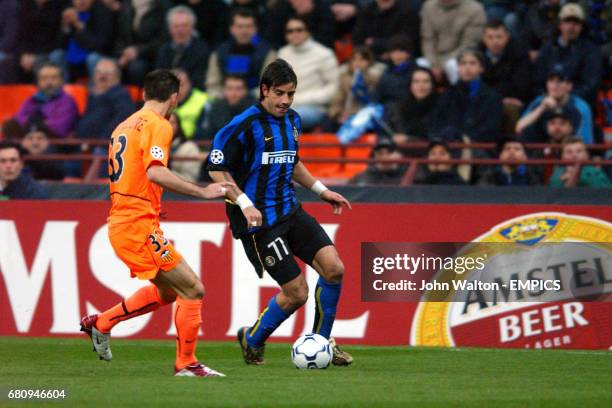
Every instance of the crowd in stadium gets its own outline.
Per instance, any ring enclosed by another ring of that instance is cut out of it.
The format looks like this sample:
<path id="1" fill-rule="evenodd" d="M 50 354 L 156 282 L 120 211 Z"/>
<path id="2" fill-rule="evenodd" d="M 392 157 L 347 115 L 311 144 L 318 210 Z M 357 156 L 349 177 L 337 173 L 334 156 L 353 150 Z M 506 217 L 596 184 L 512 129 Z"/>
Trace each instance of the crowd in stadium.
<path id="1" fill-rule="evenodd" d="M 146 72 L 158 68 L 172 68 L 181 81 L 178 107 L 171 119 L 175 133 L 173 154 L 194 157 L 198 160 L 172 162 L 173 169 L 191 181 L 207 181 L 203 170 L 207 144 L 230 119 L 258 100 L 258 80 L 264 66 L 278 57 L 287 60 L 295 69 L 299 83 L 292 107 L 300 114 L 304 133 L 334 133 L 339 143 L 350 144 L 368 132 L 377 134 L 371 156 L 379 160 L 347 182 L 360 185 L 399 185 L 407 170 L 400 158 L 413 157 L 433 159 L 497 158 L 515 163 L 481 166 L 429 162 L 416 172 L 416 184 L 530 185 L 610 187 L 612 166 L 574 164 L 530 166 L 519 163 L 528 158 L 554 158 L 579 162 L 593 158 L 606 159 L 607 150 L 590 148 L 612 137 L 612 99 L 609 90 L 612 79 L 612 0 L 565 1 L 561 0 L 169 0 L 0 0 L 0 88 L 15 84 L 36 84 L 36 90 L 2 125 L 0 148 L 0 197 L 44 197 L 44 188 L 34 181 L 84 177 L 83 161 L 27 160 L 23 158 L 54 153 L 72 154 L 86 152 L 105 156 L 106 146 L 53 143 L 59 139 L 107 140 L 114 127 L 139 107 L 139 90 Z M 72 82 L 88 87 L 84 112 L 80 112 L 73 97 L 63 89 Z M 555 144 L 561 148 L 525 148 L 532 143 Z M 494 148 L 468 148 L 469 143 L 491 143 Z M 104 177 L 106 169 L 99 165 L 99 177 Z"/>

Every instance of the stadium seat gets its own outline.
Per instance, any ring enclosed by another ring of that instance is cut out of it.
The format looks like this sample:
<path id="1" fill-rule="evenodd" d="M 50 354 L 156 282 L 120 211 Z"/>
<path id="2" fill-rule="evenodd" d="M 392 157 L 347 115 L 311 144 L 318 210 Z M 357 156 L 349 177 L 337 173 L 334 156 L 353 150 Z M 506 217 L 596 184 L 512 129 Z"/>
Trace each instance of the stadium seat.
<path id="1" fill-rule="evenodd" d="M 304 134 L 299 137 L 300 148 L 299 153 L 300 157 L 333 158 L 338 158 L 342 157 L 341 147 L 306 147 L 305 144 L 310 143 L 338 143 L 337 137 L 333 134 Z M 338 163 L 305 163 L 310 172 L 316 177 L 333 177 L 340 172 L 341 165 Z"/>
<path id="2" fill-rule="evenodd" d="M 133 101 L 134 102 L 142 102 L 143 100 L 143 89 L 135 85 L 127 85 L 125 86 Z"/>
<path id="3" fill-rule="evenodd" d="M 64 91 L 68 94 L 73 97 L 77 105 L 79 113 L 82 114 L 84 113 L 86 107 L 88 94 L 88 90 L 86 86 L 81 84 L 65 84 L 64 87 Z"/>
<path id="4" fill-rule="evenodd" d="M 0 101 L 3 101 L 0 105 L 0 123 L 2 123 L 6 120 L 15 115 L 25 100 L 35 94 L 37 88 L 33 85 L 25 85 L 4 85 L 0 86 Z"/>
<path id="5" fill-rule="evenodd" d="M 354 142 L 357 144 L 362 144 L 367 143 L 373 145 L 365 147 L 348 145 L 342 148 L 343 153 L 342 157 L 357 159 L 367 159 L 371 157 L 372 147 L 376 141 L 376 134 L 364 134 Z M 348 180 L 367 169 L 368 165 L 367 163 L 342 163 L 339 173 L 337 177 L 339 178 Z"/>

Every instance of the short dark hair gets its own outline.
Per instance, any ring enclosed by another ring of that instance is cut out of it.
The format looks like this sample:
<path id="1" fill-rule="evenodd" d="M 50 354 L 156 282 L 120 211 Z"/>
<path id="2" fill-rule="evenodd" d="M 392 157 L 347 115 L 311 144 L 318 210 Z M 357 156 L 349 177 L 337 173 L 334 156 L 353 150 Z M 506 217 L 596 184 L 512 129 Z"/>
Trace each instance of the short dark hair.
<path id="1" fill-rule="evenodd" d="M 486 22 L 485 29 L 497 29 L 502 28 L 508 31 L 508 30 L 506 26 L 502 20 L 498 19 L 492 19 Z"/>
<path id="2" fill-rule="evenodd" d="M 374 54 L 370 48 L 366 46 L 355 46 L 353 49 L 352 53 L 351 58 L 355 56 L 355 55 L 359 55 L 366 60 L 372 64 L 375 60 Z"/>
<path id="3" fill-rule="evenodd" d="M 295 15 L 292 15 L 286 20 L 284 25 L 285 29 L 290 21 L 298 21 L 302 23 L 305 27 L 308 32 L 312 32 L 311 26 L 307 20 L 303 17 L 299 15 L 293 14 Z"/>
<path id="4" fill-rule="evenodd" d="M 503 138 L 498 140 L 496 144 L 496 148 L 498 156 L 502 152 L 506 145 L 510 143 L 518 143 L 525 148 L 524 144 L 522 141 L 515 138 L 509 137 L 505 137 Z"/>
<path id="5" fill-rule="evenodd" d="M 264 70 L 261 78 L 259 87 L 260 93 L 260 101 L 264 99 L 263 92 L 263 84 L 269 89 L 276 86 L 292 83 L 297 87 L 297 77 L 292 67 L 284 59 L 276 59 L 276 60 L 267 65 Z"/>
<path id="6" fill-rule="evenodd" d="M 246 76 L 238 74 L 233 74 L 229 73 L 231 74 L 226 74 L 223 78 L 223 84 L 224 84 L 229 80 L 235 80 L 243 82 L 244 86 L 248 89 L 248 82 Z"/>
<path id="7" fill-rule="evenodd" d="M 25 153 L 21 145 L 16 142 L 12 140 L 2 140 L 4 141 L 0 141 L 0 152 L 1 150 L 10 149 L 16 149 L 18 153 L 20 161 L 21 160 L 23 160 L 23 157 Z"/>
<path id="8" fill-rule="evenodd" d="M 400 50 L 410 54 L 412 54 L 414 48 L 413 43 L 411 38 L 404 34 L 397 34 L 390 37 L 387 42 L 387 51 L 391 52 L 395 50 Z"/>
<path id="9" fill-rule="evenodd" d="M 180 82 L 174 73 L 166 69 L 160 69 L 147 73 L 144 79 L 144 86 L 145 100 L 155 100 L 161 102 L 167 101 L 171 96 L 173 94 L 179 92 Z"/>
<path id="10" fill-rule="evenodd" d="M 63 70 L 62 66 L 54 62 L 52 62 L 48 60 L 44 60 L 44 61 L 40 63 L 35 66 L 35 76 L 37 80 L 39 75 L 39 74 L 42 69 L 45 68 L 54 68 L 59 70 L 61 76 L 63 77 Z"/>
<path id="11" fill-rule="evenodd" d="M 459 53 L 457 58 L 457 62 L 460 62 L 465 56 L 470 55 L 474 56 L 479 62 L 479 63 L 484 69 L 485 65 L 485 60 L 484 56 L 482 52 L 476 48 L 472 47 L 468 47 Z"/>
<path id="12" fill-rule="evenodd" d="M 244 18 L 252 18 L 257 26 L 257 17 L 255 13 L 251 9 L 244 7 L 239 7 L 237 8 L 231 12 L 230 21 L 230 25 L 234 23 L 234 18 L 237 16 Z"/>

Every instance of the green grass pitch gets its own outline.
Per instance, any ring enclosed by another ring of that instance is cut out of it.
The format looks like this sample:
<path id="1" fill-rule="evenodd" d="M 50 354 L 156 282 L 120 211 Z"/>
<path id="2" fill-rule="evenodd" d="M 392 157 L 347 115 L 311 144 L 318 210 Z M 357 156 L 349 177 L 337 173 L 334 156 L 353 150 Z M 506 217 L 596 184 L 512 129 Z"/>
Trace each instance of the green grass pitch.
<path id="1" fill-rule="evenodd" d="M 246 366 L 241 359 L 238 345 L 233 343 L 200 342 L 197 355 L 214 368 L 227 374 L 227 378 L 172 378 L 174 342 L 168 341 L 112 340 L 114 361 L 110 363 L 99 361 L 91 350 L 88 338 L 78 339 L 0 337 L 0 406 L 15 407 L 67 406 L 82 407 L 269 407 L 539 407 L 612 407 L 612 352 L 602 351 L 455 349 L 345 346 L 356 360 L 352 367 L 331 367 L 326 370 L 296 370 L 290 360 L 290 345 L 270 343 L 266 352 L 267 364 L 261 367 Z M 8 389 L 66 389 L 68 396 L 64 401 L 50 401 L 10 402 L 6 396 Z"/>

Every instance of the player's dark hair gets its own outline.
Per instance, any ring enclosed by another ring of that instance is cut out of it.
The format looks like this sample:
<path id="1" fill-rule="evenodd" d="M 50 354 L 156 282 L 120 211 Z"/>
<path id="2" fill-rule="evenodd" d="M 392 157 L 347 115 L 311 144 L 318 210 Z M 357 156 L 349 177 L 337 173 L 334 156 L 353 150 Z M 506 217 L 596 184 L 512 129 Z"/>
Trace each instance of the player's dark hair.
<path id="1" fill-rule="evenodd" d="M 258 20 L 257 22 L 257 17 L 254 11 L 248 8 L 244 7 L 239 7 L 237 8 L 231 12 L 230 21 L 230 25 L 234 23 L 234 18 L 237 16 L 244 18 L 252 18 L 257 26 Z"/>
<path id="2" fill-rule="evenodd" d="M 22 160 L 25 153 L 25 152 L 21 145 L 18 143 L 12 140 L 2 140 L 4 141 L 0 141 L 0 152 L 1 150 L 10 149 L 16 149 L 18 153 L 19 159 Z"/>
<path id="3" fill-rule="evenodd" d="M 297 86 L 297 77 L 292 67 L 284 59 L 277 59 L 266 66 L 261 77 L 259 88 L 260 92 L 260 101 L 264 99 L 263 92 L 263 86 L 265 85 L 268 90 L 275 86 L 285 85 L 286 84 L 291 83 Z"/>
<path id="4" fill-rule="evenodd" d="M 145 101 L 150 100 L 155 100 L 161 102 L 167 101 L 171 96 L 173 94 L 179 92 L 180 82 L 176 75 L 169 70 L 165 69 L 160 69 L 147 73 L 144 79 L 144 87 Z"/>

